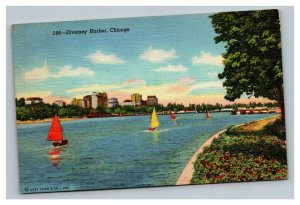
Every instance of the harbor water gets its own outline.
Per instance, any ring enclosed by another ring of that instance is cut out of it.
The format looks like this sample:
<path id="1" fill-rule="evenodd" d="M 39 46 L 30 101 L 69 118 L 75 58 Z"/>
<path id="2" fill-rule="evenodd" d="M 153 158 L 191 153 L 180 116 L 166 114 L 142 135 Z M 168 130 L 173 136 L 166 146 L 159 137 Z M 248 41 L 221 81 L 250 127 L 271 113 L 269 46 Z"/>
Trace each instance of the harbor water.
<path id="1" fill-rule="evenodd" d="M 225 111 L 224 113 L 212 113 L 212 119 L 206 119 L 205 114 L 176 114 L 177 122 L 175 126 L 169 115 L 158 115 L 160 126 L 159 130 L 155 132 L 146 131 L 150 121 L 150 116 L 138 116 L 106 118 L 95 118 L 61 122 L 65 136 L 69 141 L 68 146 L 56 149 L 47 140 L 47 136 L 51 123 L 24 124 L 17 125 L 18 137 L 20 192 L 25 193 L 83 190 L 107 189 L 141 187 L 175 185 L 176 181 L 185 165 L 193 154 L 209 137 L 217 132 L 230 126 L 249 122 L 272 116 L 274 114 L 240 115 L 231 115 Z"/>

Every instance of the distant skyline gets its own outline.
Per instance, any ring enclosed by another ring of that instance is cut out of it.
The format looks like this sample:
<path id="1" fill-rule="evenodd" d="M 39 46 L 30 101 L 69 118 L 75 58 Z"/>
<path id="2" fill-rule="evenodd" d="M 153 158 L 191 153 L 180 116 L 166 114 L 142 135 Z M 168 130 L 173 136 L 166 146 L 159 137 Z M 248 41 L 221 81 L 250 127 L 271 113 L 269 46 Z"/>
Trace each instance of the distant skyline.
<path id="1" fill-rule="evenodd" d="M 187 104 L 192 103 L 230 103 L 223 98 L 226 91 L 217 75 L 223 70 L 222 55 L 225 51 L 224 44 L 215 44 L 214 39 L 216 35 L 210 22 L 209 14 L 199 14 L 195 15 L 186 15 L 98 20 L 15 25 L 13 31 L 13 44 L 16 97 L 30 97 L 35 96 L 42 97 L 46 103 L 61 99 L 69 102 L 74 98 L 80 98 L 93 92 L 107 92 L 109 98 L 115 97 L 122 101 L 130 98 L 132 93 L 141 93 L 144 100 L 149 95 L 156 95 L 160 103 L 165 104 L 172 102 Z M 53 35 L 57 31 L 63 32 L 67 30 L 69 34 Z M 105 33 L 89 33 L 90 29 L 97 30 Z M 239 102 L 249 102 L 248 98 L 243 98 Z M 264 101 L 251 99 L 253 101 Z"/>

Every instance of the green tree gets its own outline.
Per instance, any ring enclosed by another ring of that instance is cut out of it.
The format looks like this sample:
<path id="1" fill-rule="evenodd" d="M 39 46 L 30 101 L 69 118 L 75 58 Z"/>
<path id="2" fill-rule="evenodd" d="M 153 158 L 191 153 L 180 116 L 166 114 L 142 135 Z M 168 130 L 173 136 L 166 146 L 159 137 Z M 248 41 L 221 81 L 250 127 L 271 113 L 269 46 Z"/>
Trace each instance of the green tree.
<path id="1" fill-rule="evenodd" d="M 24 120 L 29 120 L 31 118 L 29 109 L 27 107 L 23 106 L 21 107 L 16 107 L 16 114 L 17 120 L 26 121 Z"/>
<path id="2" fill-rule="evenodd" d="M 114 114 L 120 114 L 122 111 L 123 110 L 119 107 L 116 107 L 114 110 Z"/>
<path id="3" fill-rule="evenodd" d="M 38 104 L 28 105 L 24 106 L 29 109 L 31 119 L 35 120 L 39 119 L 43 119 L 48 118 L 52 116 L 51 111 L 51 106 L 49 104 L 39 103 Z"/>
<path id="4" fill-rule="evenodd" d="M 25 99 L 23 98 L 17 99 L 16 97 L 16 106 L 18 107 L 25 106 Z"/>
<path id="5" fill-rule="evenodd" d="M 112 110 L 109 108 L 105 108 L 105 113 L 108 114 L 112 114 Z"/>
<path id="6" fill-rule="evenodd" d="M 57 115 L 59 111 L 59 106 L 57 104 L 53 103 L 51 106 L 51 113 L 53 117 L 56 113 Z"/>
<path id="7" fill-rule="evenodd" d="M 217 76 L 221 79 L 226 79 L 223 84 L 226 89 L 225 99 L 232 101 L 239 98 L 244 93 L 250 98 L 251 96 L 258 97 L 263 97 L 278 101 L 282 111 L 282 119 L 284 119 L 284 106 L 283 83 L 283 76 L 281 54 L 281 47 L 280 26 L 278 10 L 262 10 L 260 11 L 252 11 L 234 12 L 218 13 L 210 16 L 215 31 L 218 35 L 214 38 L 216 43 L 225 42 L 226 51 L 223 55 L 224 61 L 224 71 Z"/>
<path id="8" fill-rule="evenodd" d="M 61 117 L 67 117 L 68 115 L 68 109 L 66 108 L 60 108 L 58 112 L 58 115 Z"/>
<path id="9" fill-rule="evenodd" d="M 101 114 L 105 114 L 105 108 L 101 106 L 98 106 L 96 110 L 96 112 Z"/>

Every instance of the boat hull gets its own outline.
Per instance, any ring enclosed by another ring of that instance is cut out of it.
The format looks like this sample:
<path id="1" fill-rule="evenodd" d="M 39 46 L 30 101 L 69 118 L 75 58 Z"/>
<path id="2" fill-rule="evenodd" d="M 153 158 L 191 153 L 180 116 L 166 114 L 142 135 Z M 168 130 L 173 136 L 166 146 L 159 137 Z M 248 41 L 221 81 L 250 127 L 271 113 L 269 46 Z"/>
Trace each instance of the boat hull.
<path id="1" fill-rule="evenodd" d="M 51 144 L 55 147 L 63 146 L 68 144 L 68 140 L 64 139 L 66 140 L 63 140 L 59 142 L 54 142 Z"/>
<path id="2" fill-rule="evenodd" d="M 148 131 L 156 131 L 157 128 L 148 128 Z"/>

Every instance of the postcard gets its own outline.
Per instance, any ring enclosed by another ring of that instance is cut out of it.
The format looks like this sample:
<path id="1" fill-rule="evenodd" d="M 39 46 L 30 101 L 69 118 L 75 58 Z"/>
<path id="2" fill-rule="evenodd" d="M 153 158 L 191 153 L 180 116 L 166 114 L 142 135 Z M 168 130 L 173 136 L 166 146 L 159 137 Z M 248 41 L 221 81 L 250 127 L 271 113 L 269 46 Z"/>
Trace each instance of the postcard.
<path id="1" fill-rule="evenodd" d="M 289 173 L 287 166 L 282 56 L 281 51 L 280 20 L 278 10 L 255 10 L 219 13 L 90 20 L 21 24 L 13 25 L 13 62 L 15 77 L 15 93 L 20 193 L 55 192 L 165 186 L 213 184 L 233 182 L 247 182 L 281 180 L 287 179 Z"/>

